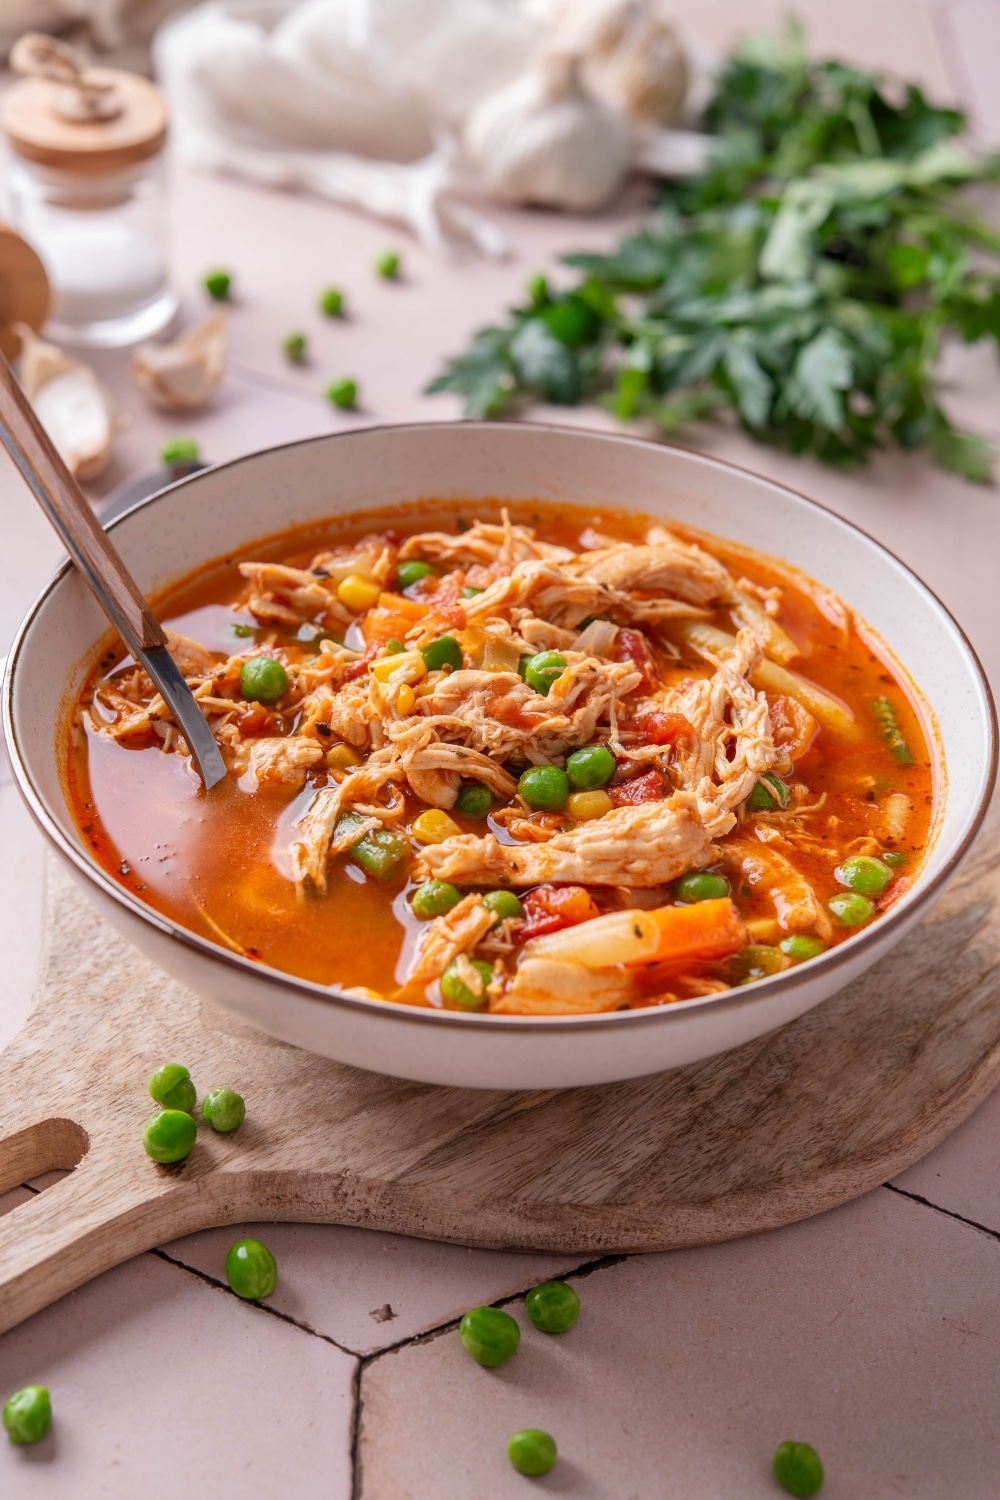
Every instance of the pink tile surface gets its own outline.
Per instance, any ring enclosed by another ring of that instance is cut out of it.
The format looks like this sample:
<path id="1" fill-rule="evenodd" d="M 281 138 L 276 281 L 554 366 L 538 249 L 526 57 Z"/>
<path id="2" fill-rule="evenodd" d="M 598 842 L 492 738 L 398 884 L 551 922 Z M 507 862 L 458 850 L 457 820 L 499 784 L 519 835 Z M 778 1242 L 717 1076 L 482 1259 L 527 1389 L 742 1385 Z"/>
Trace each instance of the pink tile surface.
<path id="1" fill-rule="evenodd" d="M 523 1329 L 521 1348 L 509 1364 L 490 1372 L 473 1365 L 451 1330 L 424 1345 L 377 1357 L 363 1372 L 360 1440 L 361 1500 L 465 1500 L 476 1493 L 494 1500 L 527 1495 L 526 1481 L 507 1465 L 507 1436 L 524 1426 L 541 1426 L 555 1436 L 562 1457 L 537 1492 L 591 1500 L 768 1500 L 780 1493 L 768 1471 L 773 1450 L 786 1437 L 814 1444 L 827 1467 L 822 1500 L 946 1500 L 994 1494 L 1000 1439 L 992 1414 L 1000 1397 L 1000 1311 L 995 1294 L 1000 1248 L 985 1236 L 881 1190 L 841 1211 L 758 1239 L 663 1256 L 637 1257 L 578 1281 L 582 1310 L 577 1328 L 562 1337 L 541 1336 L 513 1306 Z"/>
<path id="2" fill-rule="evenodd" d="M 1000 64 L 1000 9 L 995 0 L 958 0 L 949 6 L 944 18 L 945 40 L 952 50 L 962 83 L 968 91 L 968 104 L 975 126 L 983 138 L 995 146 L 1000 140 L 1000 95 L 997 88 L 997 77 Z"/>
<path id="3" fill-rule="evenodd" d="M 893 1181 L 896 1186 L 1000 1234 L 1000 1175 L 997 1170 L 998 1144 L 1000 1140 L 1000 1093 L 998 1089 L 937 1148 Z"/>
<path id="4" fill-rule="evenodd" d="M 5 856 L 0 861 L 0 950 L 4 955 L 2 984 L 0 988 L 0 1047 L 16 1034 L 27 1015 L 36 973 L 41 932 L 41 896 L 44 847 L 42 838 L 14 786 L 4 778 L 6 766 L 0 764 L 0 848 Z"/>

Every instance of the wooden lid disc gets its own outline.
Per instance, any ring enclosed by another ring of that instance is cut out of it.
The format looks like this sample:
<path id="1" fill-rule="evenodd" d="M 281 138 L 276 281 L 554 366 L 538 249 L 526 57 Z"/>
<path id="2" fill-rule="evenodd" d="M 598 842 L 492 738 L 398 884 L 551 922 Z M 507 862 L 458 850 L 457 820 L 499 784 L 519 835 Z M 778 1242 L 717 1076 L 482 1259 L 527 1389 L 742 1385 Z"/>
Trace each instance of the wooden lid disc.
<path id="1" fill-rule="evenodd" d="M 20 349 L 20 338 L 13 330 L 14 323 L 23 322 L 38 333 L 48 316 L 50 305 L 50 287 L 43 263 L 32 247 L 10 228 L 0 226 L 0 351 L 8 358 L 14 357 Z"/>
<path id="2" fill-rule="evenodd" d="M 164 97 L 154 83 L 136 75 L 109 69 L 93 69 L 87 76 L 113 85 L 121 111 L 109 119 L 70 119 L 65 115 L 65 87 L 46 78 L 29 77 L 13 85 L 0 104 L 0 122 L 14 150 L 20 157 L 47 167 L 82 174 L 98 174 L 116 172 L 153 157 L 163 148 L 167 129 L 167 111 Z"/>

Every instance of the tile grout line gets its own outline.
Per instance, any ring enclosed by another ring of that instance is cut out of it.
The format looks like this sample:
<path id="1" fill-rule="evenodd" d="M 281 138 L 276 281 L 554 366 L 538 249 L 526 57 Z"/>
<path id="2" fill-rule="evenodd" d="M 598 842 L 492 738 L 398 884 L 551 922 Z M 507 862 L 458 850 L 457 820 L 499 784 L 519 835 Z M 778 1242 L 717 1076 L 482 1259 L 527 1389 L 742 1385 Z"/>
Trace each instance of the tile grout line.
<path id="1" fill-rule="evenodd" d="M 995 1240 L 1000 1242 L 1000 1232 L 954 1211 L 936 1204 L 924 1196 L 901 1188 L 890 1182 L 886 1182 L 881 1185 L 886 1189 L 922 1207 L 927 1207 L 932 1211 L 976 1230 Z"/>

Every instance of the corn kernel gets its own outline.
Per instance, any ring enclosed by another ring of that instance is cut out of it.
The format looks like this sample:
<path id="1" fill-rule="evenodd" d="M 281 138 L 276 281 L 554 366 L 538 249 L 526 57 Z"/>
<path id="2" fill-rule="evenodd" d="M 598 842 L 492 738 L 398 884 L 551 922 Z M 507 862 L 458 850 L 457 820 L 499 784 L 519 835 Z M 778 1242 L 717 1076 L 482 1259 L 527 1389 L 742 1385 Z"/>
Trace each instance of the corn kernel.
<path id="1" fill-rule="evenodd" d="M 413 684 L 426 674 L 426 666 L 420 651 L 408 651 L 403 653 L 390 654 L 374 661 L 370 668 L 371 674 L 382 683 L 406 683 Z"/>
<path id="2" fill-rule="evenodd" d="M 329 768 L 345 770 L 362 764 L 361 756 L 351 747 L 344 743 L 339 743 L 326 752 L 326 764 Z"/>
<path id="3" fill-rule="evenodd" d="M 574 792 L 567 798 L 566 811 L 574 821 L 590 821 L 601 817 L 613 809 L 613 804 L 607 792 L 600 789 Z"/>
<path id="4" fill-rule="evenodd" d="M 772 918 L 749 919 L 746 923 L 747 933 L 751 943 L 761 945 L 776 945 L 785 934 L 778 921 Z"/>
<path id="5" fill-rule="evenodd" d="M 409 830 L 413 837 L 426 844 L 438 844 L 460 833 L 459 827 L 449 815 L 440 809 L 428 809 L 415 819 Z"/>
<path id="6" fill-rule="evenodd" d="M 371 607 L 378 601 L 381 591 L 379 584 L 362 577 L 358 574 L 351 574 L 342 580 L 337 587 L 338 598 L 346 607 L 355 613 L 359 613 Z"/>
<path id="7" fill-rule="evenodd" d="M 415 705 L 415 695 L 411 686 L 404 682 L 399 689 L 396 701 L 396 709 L 399 714 L 406 716 L 412 713 Z"/>

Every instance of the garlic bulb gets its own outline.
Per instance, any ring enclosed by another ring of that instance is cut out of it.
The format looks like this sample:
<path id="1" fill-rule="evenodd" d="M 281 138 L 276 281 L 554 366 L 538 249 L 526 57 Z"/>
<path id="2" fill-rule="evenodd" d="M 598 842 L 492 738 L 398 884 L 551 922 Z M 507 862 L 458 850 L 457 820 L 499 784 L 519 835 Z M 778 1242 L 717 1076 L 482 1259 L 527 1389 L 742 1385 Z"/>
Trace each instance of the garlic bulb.
<path id="1" fill-rule="evenodd" d="M 662 0 L 558 0 L 548 8 L 548 19 L 557 41 L 578 51 L 582 57 L 581 76 L 586 88 L 596 97 L 620 108 L 635 124 L 667 125 L 678 119 L 688 86 L 688 70 L 685 52 Z"/>
<path id="2" fill-rule="evenodd" d="M 172 343 L 146 346 L 138 351 L 130 367 L 131 379 L 157 407 L 172 410 L 191 410 L 207 404 L 218 388 L 224 372 L 226 355 L 226 331 L 224 314 L 217 312 Z"/>
<path id="3" fill-rule="evenodd" d="M 107 466 L 117 422 L 113 398 L 93 370 L 39 337 L 24 322 L 13 325 L 21 340 L 19 380 L 41 423 L 74 476 L 84 483 L 98 478 Z"/>
<path id="4" fill-rule="evenodd" d="M 465 130 L 465 149 L 483 187 L 497 199 L 575 210 L 594 209 L 608 200 L 620 184 L 629 166 L 630 132 L 621 112 L 591 97 L 581 85 L 577 57 L 567 52 L 552 52 L 543 58 L 540 65 L 483 102 L 472 115 Z"/>

